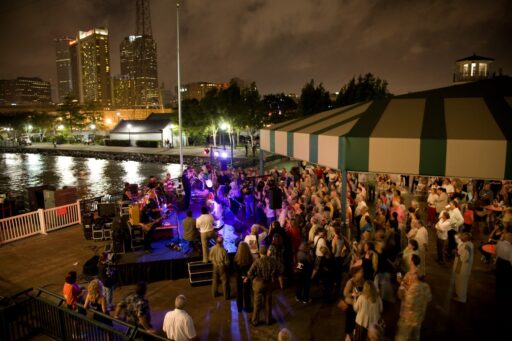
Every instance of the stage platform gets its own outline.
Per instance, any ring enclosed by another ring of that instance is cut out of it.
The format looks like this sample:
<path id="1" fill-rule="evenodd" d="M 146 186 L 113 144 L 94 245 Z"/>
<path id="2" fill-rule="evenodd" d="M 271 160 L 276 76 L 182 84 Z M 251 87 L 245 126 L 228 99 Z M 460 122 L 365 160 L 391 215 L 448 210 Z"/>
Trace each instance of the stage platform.
<path id="1" fill-rule="evenodd" d="M 188 277 L 188 273 L 187 262 L 202 260 L 202 256 L 191 248 L 189 243 L 177 237 L 168 239 L 159 239 L 154 241 L 151 245 L 153 250 L 149 254 L 142 251 L 127 252 L 116 256 L 115 275 L 117 285 L 120 286 L 134 284 L 140 281 L 152 282 L 164 280 L 174 280 Z M 243 239 L 245 235 L 249 233 L 249 228 L 252 223 L 235 217 L 229 210 L 224 216 L 224 227 L 217 231 L 218 235 L 224 236 L 224 246 L 232 259 L 236 251 L 238 242 Z M 194 204 L 191 208 L 194 212 L 193 216 L 196 217 L 200 215 L 200 205 Z M 179 212 L 178 215 L 180 222 L 185 218 L 185 212 Z M 181 250 L 176 250 L 171 247 L 172 244 L 181 246 Z M 179 236 L 183 235 L 182 227 L 180 226 Z"/>

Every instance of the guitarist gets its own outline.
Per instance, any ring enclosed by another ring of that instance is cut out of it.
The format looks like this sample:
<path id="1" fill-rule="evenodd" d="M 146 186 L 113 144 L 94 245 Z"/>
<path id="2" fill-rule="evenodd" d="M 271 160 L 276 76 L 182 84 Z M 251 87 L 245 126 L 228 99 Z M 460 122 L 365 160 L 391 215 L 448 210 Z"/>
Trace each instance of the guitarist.
<path id="1" fill-rule="evenodd" d="M 151 242 L 153 241 L 155 228 L 156 223 L 162 219 L 160 206 L 159 207 L 155 191 L 154 189 L 149 192 L 149 198 L 146 204 L 143 208 L 141 214 L 141 225 L 144 231 L 144 248 L 145 252 L 150 253 L 151 251 Z"/>

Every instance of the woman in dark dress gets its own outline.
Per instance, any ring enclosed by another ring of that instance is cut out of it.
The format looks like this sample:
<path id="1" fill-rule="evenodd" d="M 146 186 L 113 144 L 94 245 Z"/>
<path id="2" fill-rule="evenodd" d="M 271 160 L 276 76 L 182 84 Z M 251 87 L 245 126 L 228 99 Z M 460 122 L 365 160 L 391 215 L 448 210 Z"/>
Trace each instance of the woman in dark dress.
<path id="1" fill-rule="evenodd" d="M 85 308 L 90 308 L 95 311 L 108 315 L 109 314 L 105 297 L 103 291 L 104 291 L 102 282 L 98 279 L 94 279 L 89 283 L 88 290 L 84 305 Z M 112 326 L 112 321 L 109 319 L 98 314 L 94 313 L 92 318 L 97 321 L 107 325 Z"/>
<path id="2" fill-rule="evenodd" d="M 237 304 L 238 312 L 244 310 L 247 312 L 252 312 L 251 295 L 251 282 L 244 283 L 244 280 L 247 276 L 247 272 L 252 264 L 253 258 L 250 251 L 249 247 L 247 243 L 242 241 L 238 246 L 237 252 L 234 259 L 234 264 L 236 276 L 237 288 Z"/>
<path id="3" fill-rule="evenodd" d="M 366 242 L 363 247 L 364 254 L 362 258 L 362 267 L 364 271 L 364 279 L 367 280 L 373 281 L 378 265 L 378 256 L 375 251 L 373 242 Z"/>

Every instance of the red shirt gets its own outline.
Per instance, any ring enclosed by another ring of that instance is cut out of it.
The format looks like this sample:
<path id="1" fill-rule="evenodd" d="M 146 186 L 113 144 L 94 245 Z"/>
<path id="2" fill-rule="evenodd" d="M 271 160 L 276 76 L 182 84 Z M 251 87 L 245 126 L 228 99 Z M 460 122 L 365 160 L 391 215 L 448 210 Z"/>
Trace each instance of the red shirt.
<path id="1" fill-rule="evenodd" d="M 472 210 L 466 210 L 464 213 L 463 217 L 464 219 L 464 224 L 471 225 L 473 224 L 474 218 L 474 211 Z"/>
<path id="2" fill-rule="evenodd" d="M 76 283 L 74 284 L 70 284 L 66 282 L 63 287 L 63 294 L 66 300 L 66 304 L 70 306 L 75 307 L 79 296 L 81 292 L 81 288 Z"/>

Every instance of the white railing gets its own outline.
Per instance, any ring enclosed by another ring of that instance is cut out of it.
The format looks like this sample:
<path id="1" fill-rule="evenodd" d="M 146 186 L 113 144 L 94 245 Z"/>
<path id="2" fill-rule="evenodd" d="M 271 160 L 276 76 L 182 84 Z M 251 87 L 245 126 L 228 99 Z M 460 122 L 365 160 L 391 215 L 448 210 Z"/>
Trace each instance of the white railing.
<path id="1" fill-rule="evenodd" d="M 3 219 L 0 220 L 0 244 L 16 240 L 37 234 L 41 233 L 40 216 L 39 211 L 29 213 Z"/>
<path id="2" fill-rule="evenodd" d="M 44 234 L 65 227 L 81 223 L 80 200 L 75 203 L 50 209 L 40 209 L 36 211 L 3 219 L 0 219 L 0 245 L 37 234 Z"/>
<path id="3" fill-rule="evenodd" d="M 44 221 L 47 233 L 67 226 L 74 225 L 80 223 L 80 208 L 79 203 L 76 203 L 63 206 L 44 210 Z"/>

